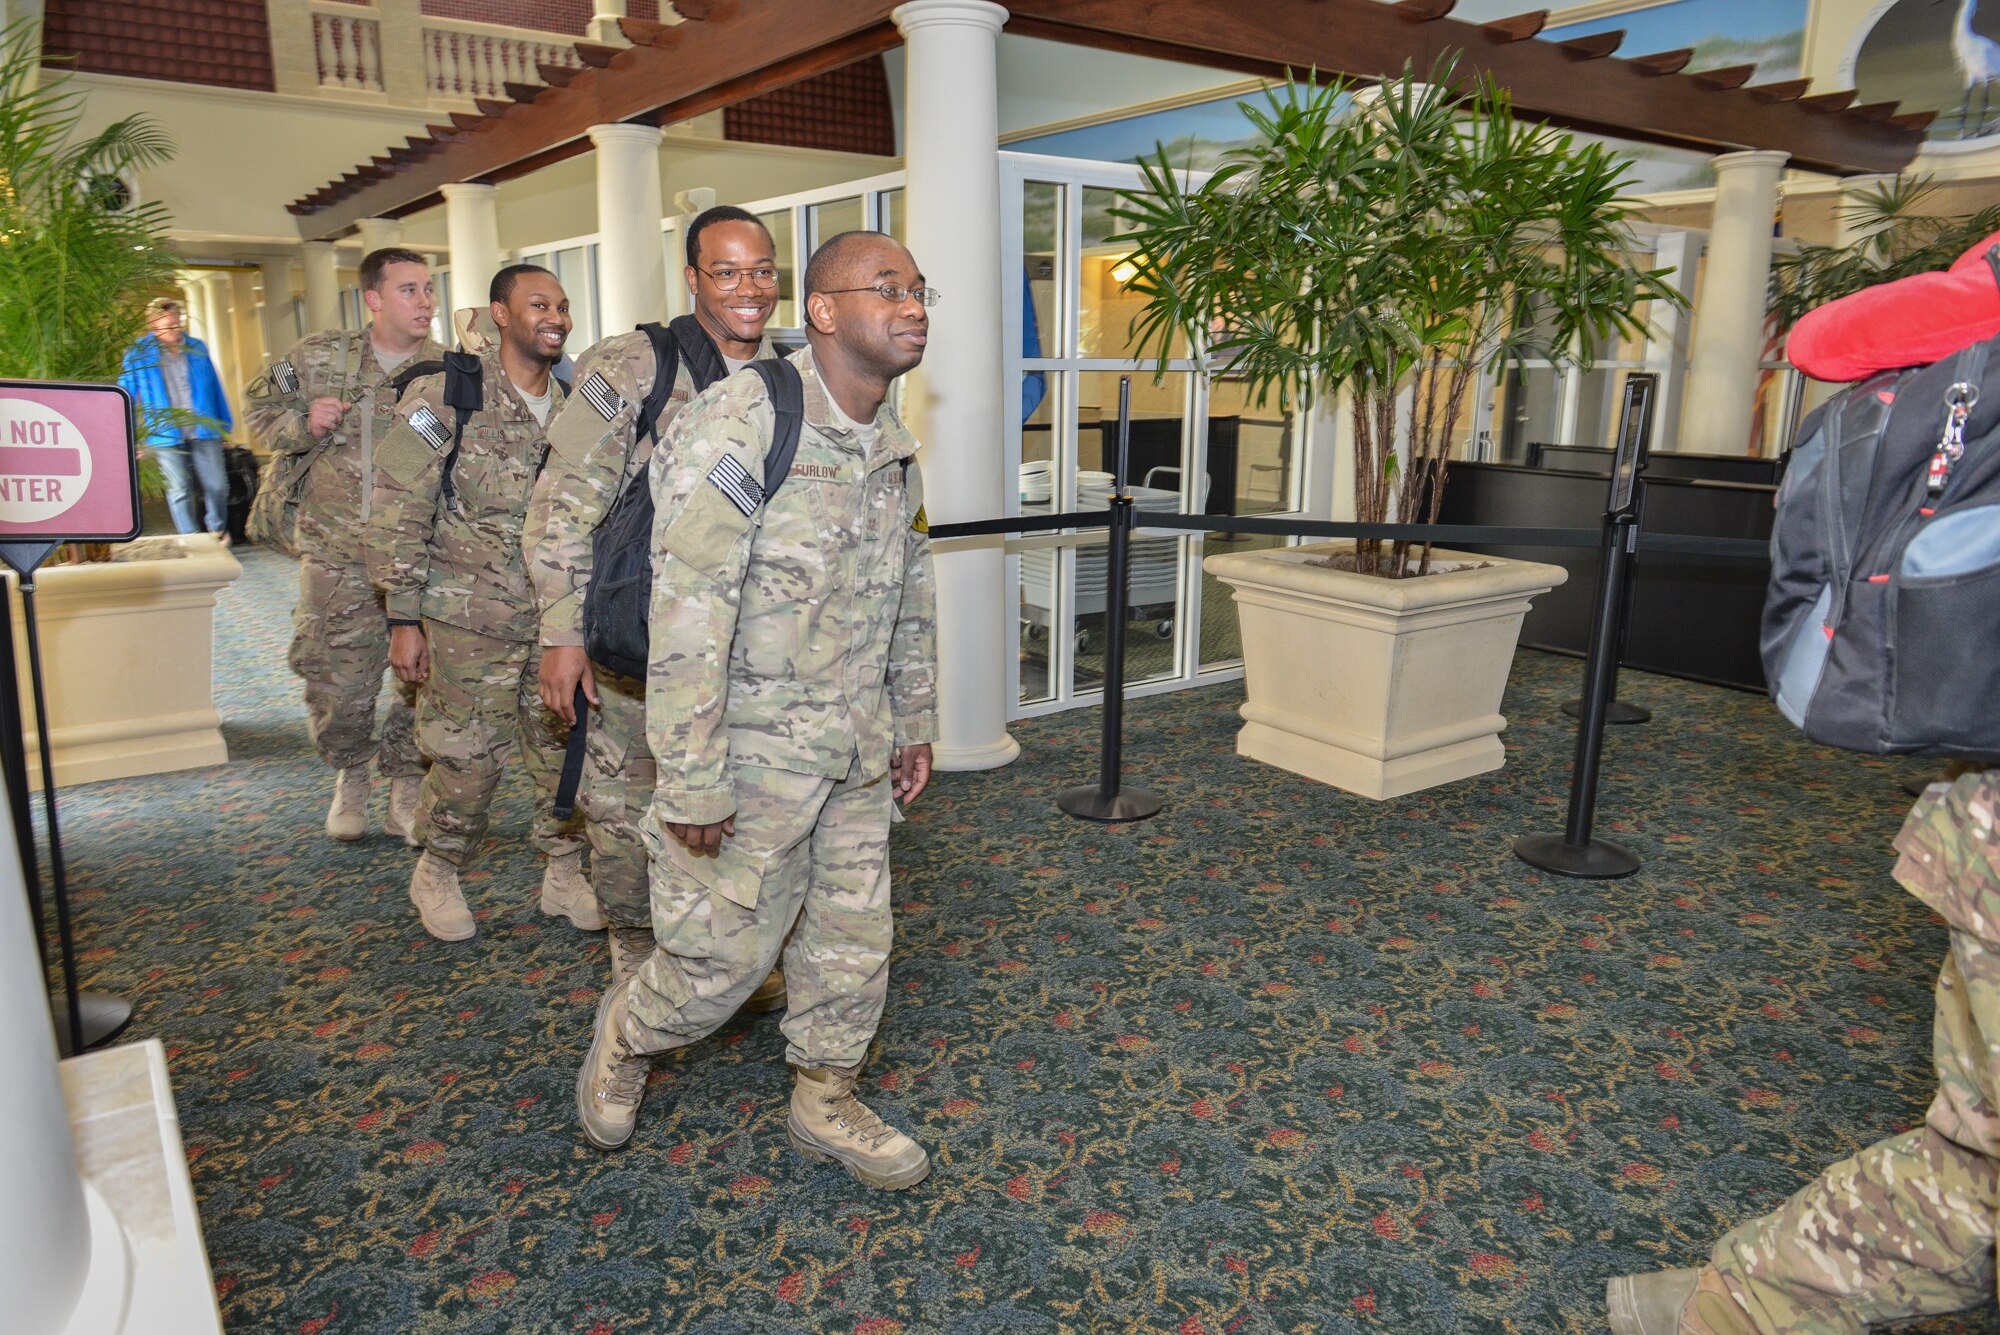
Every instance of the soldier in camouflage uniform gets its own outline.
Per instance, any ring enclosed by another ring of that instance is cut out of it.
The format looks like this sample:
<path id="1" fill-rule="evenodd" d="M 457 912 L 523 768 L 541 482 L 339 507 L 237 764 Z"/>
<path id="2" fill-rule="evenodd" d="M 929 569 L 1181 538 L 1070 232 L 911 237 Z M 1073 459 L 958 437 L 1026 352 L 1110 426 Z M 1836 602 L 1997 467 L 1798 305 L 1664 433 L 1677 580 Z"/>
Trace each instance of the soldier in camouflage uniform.
<path id="1" fill-rule="evenodd" d="M 445 403 L 445 375 L 417 379 L 403 398 L 396 424 L 377 452 L 368 559 L 371 576 L 386 595 L 392 665 L 402 680 L 426 683 L 417 715 L 417 738 L 432 764 L 420 791 L 415 830 L 424 850 L 412 875 L 410 895 L 428 932 L 444 940 L 472 937 L 476 925 L 458 884 L 458 870 L 477 850 L 502 768 L 518 737 L 525 765 L 542 790 L 533 835 L 550 860 L 542 884 L 541 909 L 589 931 L 603 927 L 581 868 L 581 843 L 574 821 L 557 824 L 551 800 L 560 769 L 566 731 L 537 696 L 536 610 L 520 549 L 521 530 L 536 473 L 546 452 L 545 427 L 565 395 L 550 373 L 572 326 L 566 297 L 552 272 L 514 264 L 493 278 L 491 311 L 499 336 L 480 354 L 482 405 L 457 433 L 457 413 Z"/>
<path id="2" fill-rule="evenodd" d="M 391 428 L 397 399 L 387 382 L 406 364 L 438 358 L 443 351 L 429 336 L 436 304 L 433 281 L 420 254 L 390 247 L 364 256 L 359 277 L 372 320 L 362 331 L 334 330 L 308 335 L 249 387 L 247 421 L 260 448 L 273 455 L 311 455 L 296 515 L 301 582 L 290 654 L 291 669 L 304 680 L 309 737 L 318 753 L 337 774 L 326 830 L 336 839 L 357 840 L 366 835 L 371 758 L 392 785 L 385 831 L 407 839 L 411 834 L 423 764 L 413 733 L 414 684 L 398 682 L 384 718 L 379 746 L 374 737 L 376 708 L 388 662 L 388 632 L 381 594 L 370 584 L 364 554 L 364 530 L 371 513 L 370 479 L 375 445 Z"/>
<path id="3" fill-rule="evenodd" d="M 546 706 L 571 723 L 578 685 L 595 708 L 587 724 L 587 759 L 578 798 L 592 850 L 590 879 L 607 926 L 614 982 L 630 976 L 654 948 L 645 846 L 639 829 L 655 787 L 655 765 L 645 737 L 645 684 L 588 661 L 583 651 L 582 604 L 592 576 L 595 533 L 624 487 L 643 474 L 655 446 L 696 391 L 696 373 L 686 356 L 679 360 L 672 390 L 652 431 L 642 435 L 636 418 L 654 387 L 658 364 L 649 335 L 638 331 L 612 335 L 587 351 L 577 365 L 577 392 L 550 423 L 549 458 L 530 506 L 523 546 L 541 610 L 541 695 Z M 773 239 L 759 221 L 741 209 L 721 205 L 698 215 L 687 230 L 685 275 L 693 301 L 693 325 L 714 344 L 727 372 L 778 354 L 762 333 L 776 306 L 778 276 Z M 754 1011 L 784 1006 L 783 973 L 775 971 L 745 1004 Z"/>
<path id="4" fill-rule="evenodd" d="M 782 1026 L 797 1075 L 787 1130 L 794 1147 L 811 1157 L 834 1159 L 868 1186 L 906 1188 L 928 1174 L 926 1151 L 859 1102 L 854 1087 L 885 1004 L 892 928 L 887 842 L 896 800 L 913 801 L 928 783 L 936 724 L 934 587 L 915 442 L 885 399 L 892 381 L 922 360 L 931 294 L 906 249 L 880 233 L 845 233 L 822 245 L 805 274 L 810 349 L 793 357 L 804 386 L 804 427 L 785 483 L 767 498 L 760 483 L 775 417 L 759 375 L 739 371 L 686 409 L 649 467 L 656 506 L 653 611 L 646 722 L 659 780 L 646 822 L 658 947 L 632 979 L 606 990 L 578 1085 L 578 1112 L 587 1140 L 608 1150 L 630 1139 L 651 1054 L 691 1044 L 725 1022 L 783 953 L 789 1003 Z"/>
<path id="5" fill-rule="evenodd" d="M 2000 1222 L 2000 967 L 2000 769 L 1988 769 L 1933 786 L 1910 814 L 1897 840 L 1896 880 L 1947 922 L 1951 943 L 1935 989 L 1934 1061 L 1940 1085 L 1921 1128 L 1882 1140 L 1831 1168 L 1776 1210 L 1724 1235 L 1706 1267 L 1612 1280 L 1608 1294 L 1613 1332 L 1707 1335 L 1821 1335 L 1990 1303 L 1996 1294 L 1995 1238 Z"/>

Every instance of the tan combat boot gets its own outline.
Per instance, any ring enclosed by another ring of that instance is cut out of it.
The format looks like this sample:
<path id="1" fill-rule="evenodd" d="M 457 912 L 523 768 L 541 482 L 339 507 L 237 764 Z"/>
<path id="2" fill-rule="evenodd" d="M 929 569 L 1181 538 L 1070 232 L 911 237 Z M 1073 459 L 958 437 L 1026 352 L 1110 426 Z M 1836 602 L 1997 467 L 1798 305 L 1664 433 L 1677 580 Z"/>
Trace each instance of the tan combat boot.
<path id="1" fill-rule="evenodd" d="M 633 1053 L 621 1030 L 632 989 L 628 982 L 607 988 L 598 1007 L 592 1042 L 585 1055 L 576 1086 L 577 1109 L 582 1130 L 589 1143 L 603 1151 L 620 1148 L 632 1137 L 650 1063 L 646 1056 Z"/>
<path id="2" fill-rule="evenodd" d="M 744 1009 L 754 1013 L 764 1013 L 784 1009 L 787 1004 L 787 993 L 785 977 L 781 968 L 774 968 L 764 981 L 754 990 L 744 1004 Z"/>
<path id="3" fill-rule="evenodd" d="M 425 929 L 439 940 L 454 941 L 469 939 L 476 934 L 476 925 L 458 884 L 458 867 L 426 851 L 418 861 L 410 882 L 409 897 L 418 910 Z"/>
<path id="4" fill-rule="evenodd" d="M 392 777 L 389 807 L 383 826 L 385 833 L 402 839 L 411 848 L 421 848 L 422 844 L 416 834 L 416 816 L 422 781 L 421 776 Z"/>
<path id="5" fill-rule="evenodd" d="M 367 812 L 371 783 L 369 765 L 363 764 L 338 770 L 333 798 L 325 822 L 326 832 L 333 838 L 347 842 L 358 841 L 365 836 L 367 829 Z"/>
<path id="6" fill-rule="evenodd" d="M 540 909 L 544 915 L 564 917 L 576 928 L 587 931 L 603 930 L 605 924 L 593 890 L 581 870 L 582 854 L 580 849 L 549 857 L 541 888 Z"/>
<path id="7" fill-rule="evenodd" d="M 1614 1335 L 1675 1335 L 1681 1328 L 1681 1315 L 1694 1297 L 1700 1272 L 1696 1269 L 1685 1268 L 1612 1278 L 1607 1284 L 1606 1297 L 1608 1323 Z"/>
<path id="8" fill-rule="evenodd" d="M 656 947 L 654 935 L 649 927 L 622 927 L 611 923 L 606 931 L 612 974 L 612 985 L 616 986 L 627 981 L 635 975 L 639 968 Z"/>
<path id="9" fill-rule="evenodd" d="M 859 1068 L 849 1071 L 822 1068 L 797 1071 L 787 1128 L 791 1146 L 810 1159 L 835 1161 L 866 1186 L 894 1190 L 913 1186 L 929 1175 L 929 1161 L 925 1149 L 863 1105 L 854 1091 Z"/>

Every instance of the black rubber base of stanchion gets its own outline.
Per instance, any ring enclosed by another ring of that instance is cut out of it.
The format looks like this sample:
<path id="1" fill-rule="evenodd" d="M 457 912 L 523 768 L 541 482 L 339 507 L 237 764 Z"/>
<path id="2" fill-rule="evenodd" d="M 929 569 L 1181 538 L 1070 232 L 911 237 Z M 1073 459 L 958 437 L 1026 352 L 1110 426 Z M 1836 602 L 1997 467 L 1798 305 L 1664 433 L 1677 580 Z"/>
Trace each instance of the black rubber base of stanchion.
<path id="1" fill-rule="evenodd" d="M 1637 724 L 1651 721 L 1652 716 L 1650 710 L 1615 699 L 1607 703 L 1605 717 L 1606 724 Z M 1580 699 L 1574 699 L 1561 706 L 1561 712 L 1572 718 L 1581 718 L 1583 703 Z"/>
<path id="2" fill-rule="evenodd" d="M 120 997 L 100 992 L 84 991 L 77 996 L 84 1050 L 94 1049 L 121 1033 L 131 1021 L 133 1013 L 130 1003 Z M 65 1056 L 75 1055 L 69 1051 L 70 1035 L 66 1008 L 59 1001 L 53 1012 L 59 1051 Z"/>
<path id="3" fill-rule="evenodd" d="M 1545 834 L 1524 836 L 1515 842 L 1513 850 L 1518 857 L 1536 867 L 1569 877 L 1593 879 L 1607 879 L 1623 877 L 1634 873 L 1641 864 L 1637 856 L 1618 844 L 1593 838 L 1581 846 L 1572 845 L 1561 835 Z"/>
<path id="4" fill-rule="evenodd" d="M 1076 818 L 1108 823 L 1141 820 L 1158 814 L 1163 808 L 1162 800 L 1142 789 L 1126 788 L 1113 795 L 1105 796 L 1097 784 L 1068 788 L 1058 797 L 1058 805 L 1066 813 Z"/>

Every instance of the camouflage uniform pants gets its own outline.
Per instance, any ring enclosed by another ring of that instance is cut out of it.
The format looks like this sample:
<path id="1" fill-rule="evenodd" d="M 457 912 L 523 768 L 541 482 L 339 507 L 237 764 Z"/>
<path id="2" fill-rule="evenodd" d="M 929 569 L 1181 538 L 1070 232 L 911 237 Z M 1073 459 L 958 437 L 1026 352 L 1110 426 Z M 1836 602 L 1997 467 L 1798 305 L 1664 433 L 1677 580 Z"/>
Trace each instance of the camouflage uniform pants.
<path id="1" fill-rule="evenodd" d="M 1912 860 L 1911 828 L 1948 818 L 1928 797 L 1906 825 L 1897 877 L 1951 922 L 1950 949 L 1939 975 L 1935 996 L 1934 1061 L 1939 1086 L 1922 1128 L 1882 1140 L 1834 1166 L 1772 1213 L 1738 1227 L 1716 1244 L 1711 1263 L 1759 1333 L 1860 1332 L 1874 1324 L 1990 1303 L 1996 1296 L 1996 1214 L 2000 1214 L 2000 947 L 1958 924 L 1983 918 L 1956 910 L 1976 903 L 1975 888 L 1960 879 L 1981 860 L 1968 856 L 1946 875 Z"/>
<path id="2" fill-rule="evenodd" d="M 541 704 L 537 689 L 540 648 L 532 643 L 501 640 L 427 618 L 423 621 L 432 665 L 417 708 L 417 740 L 432 764 L 423 781 L 417 815 L 417 834 L 427 851 L 461 867 L 471 859 L 486 831 L 490 804 L 505 764 L 519 742 L 523 763 L 538 789 L 533 826 L 534 842 L 552 856 L 578 849 L 577 821 L 556 822 L 552 804 L 562 765 L 567 728 Z"/>
<path id="3" fill-rule="evenodd" d="M 586 761 L 578 798 L 592 852 L 590 880 L 607 923 L 616 927 L 641 928 L 651 925 L 647 849 L 640 830 L 655 787 L 656 768 L 645 734 L 645 682 L 613 674 L 593 664 L 600 704 L 591 712 L 586 747 Z"/>
<path id="4" fill-rule="evenodd" d="M 309 736 L 317 752 L 333 768 L 344 769 L 378 759 L 382 774 L 390 778 L 421 775 L 424 766 L 414 735 L 413 708 L 417 687 L 392 680 L 394 693 L 383 720 L 379 746 L 374 737 L 376 709 L 388 663 L 388 630 L 382 596 L 371 584 L 364 566 L 331 564 L 308 557 L 300 562 L 300 591 L 293 618 L 295 632 L 289 655 L 290 668 L 303 679 Z"/>
<path id="5" fill-rule="evenodd" d="M 885 1008 L 893 930 L 887 857 L 892 785 L 887 777 L 833 779 L 744 766 L 735 770 L 736 830 L 716 857 L 694 857 L 650 814 L 643 829 L 652 860 L 653 924 L 658 947 L 639 970 L 624 1032 L 636 1051 L 661 1052 L 691 1044 L 721 1026 L 768 974 L 782 949 L 789 999 L 783 1023 L 789 1063 L 802 1068 L 859 1066 L 864 1059 Z"/>

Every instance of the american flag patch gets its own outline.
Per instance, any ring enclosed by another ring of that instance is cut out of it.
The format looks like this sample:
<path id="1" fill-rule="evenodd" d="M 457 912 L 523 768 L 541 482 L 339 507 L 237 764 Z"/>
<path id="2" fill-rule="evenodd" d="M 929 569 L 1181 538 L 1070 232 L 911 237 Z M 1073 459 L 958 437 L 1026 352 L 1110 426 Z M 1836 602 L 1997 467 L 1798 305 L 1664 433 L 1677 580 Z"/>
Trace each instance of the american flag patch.
<path id="1" fill-rule="evenodd" d="M 580 387 L 579 392 L 606 421 L 612 420 L 625 406 L 624 400 L 600 373 L 593 373 Z"/>
<path id="2" fill-rule="evenodd" d="M 752 516 L 765 499 L 763 489 L 738 460 L 725 454 L 708 475 L 708 480 L 746 517 Z"/>
<path id="3" fill-rule="evenodd" d="M 413 429 L 435 449 L 443 448 L 451 434 L 427 404 L 419 404 L 409 415 L 407 420 Z"/>
<path id="4" fill-rule="evenodd" d="M 287 358 L 278 362 L 272 366 L 270 376 L 273 384 L 284 394 L 288 396 L 296 395 L 299 391 L 299 382 L 296 370 Z"/>

